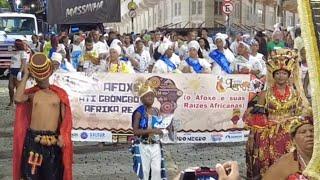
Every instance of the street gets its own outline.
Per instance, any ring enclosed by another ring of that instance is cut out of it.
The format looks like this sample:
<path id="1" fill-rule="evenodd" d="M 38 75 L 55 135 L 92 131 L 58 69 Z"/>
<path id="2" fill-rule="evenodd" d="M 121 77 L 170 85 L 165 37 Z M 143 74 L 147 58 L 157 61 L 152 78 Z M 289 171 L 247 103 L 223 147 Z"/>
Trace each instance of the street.
<path id="1" fill-rule="evenodd" d="M 74 162 L 73 175 L 75 180 L 94 180 L 98 179 L 109 180 L 132 180 L 137 179 L 132 170 L 132 157 L 128 150 L 130 144 L 110 144 L 100 148 L 96 143 L 84 143 L 76 142 L 74 150 Z M 222 144 L 184 144 L 164 145 L 165 157 L 167 161 L 166 165 L 169 172 L 169 179 L 173 179 L 180 171 L 186 169 L 187 167 L 202 166 L 214 167 L 217 162 L 222 163 L 229 160 L 238 160 L 241 174 L 245 175 L 245 143 L 224 143 Z M 0 128 L 0 180 L 8 180 L 12 179 L 12 143 L 13 129 L 12 125 L 13 119 L 14 109 L 5 109 L 9 101 L 7 86 L 7 81 L 3 80 L 0 83 Z"/>

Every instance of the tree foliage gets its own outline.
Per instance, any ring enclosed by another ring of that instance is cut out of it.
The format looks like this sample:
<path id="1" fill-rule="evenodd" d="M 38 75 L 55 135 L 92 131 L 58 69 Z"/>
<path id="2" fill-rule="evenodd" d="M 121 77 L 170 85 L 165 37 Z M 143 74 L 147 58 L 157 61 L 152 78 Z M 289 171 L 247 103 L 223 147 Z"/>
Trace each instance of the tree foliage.
<path id="1" fill-rule="evenodd" d="M 0 0 L 0 8 L 9 8 L 10 6 L 8 0 Z"/>

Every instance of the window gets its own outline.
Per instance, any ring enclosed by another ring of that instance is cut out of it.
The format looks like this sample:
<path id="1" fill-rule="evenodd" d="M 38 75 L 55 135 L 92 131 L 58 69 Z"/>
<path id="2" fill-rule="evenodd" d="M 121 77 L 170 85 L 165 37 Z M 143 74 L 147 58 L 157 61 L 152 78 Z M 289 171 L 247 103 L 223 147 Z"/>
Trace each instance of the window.
<path id="1" fill-rule="evenodd" d="M 222 2 L 218 0 L 215 0 L 214 5 L 214 14 L 217 15 L 222 15 Z"/>
<path id="2" fill-rule="evenodd" d="M 4 31 L 7 33 L 5 34 L 14 35 L 20 34 L 23 35 L 31 35 L 35 33 L 35 23 L 36 23 L 35 19 L 27 17 L 1 17 L 0 20 L 0 31 Z"/>
<path id="3" fill-rule="evenodd" d="M 192 7 L 191 5 L 192 9 L 192 15 L 195 15 L 196 14 L 196 10 L 197 6 L 196 7 L 197 2 L 196 1 L 192 1 Z"/>
<path id="4" fill-rule="evenodd" d="M 178 3 L 175 3 L 174 7 L 175 5 L 175 9 L 174 14 L 176 17 L 178 14 Z"/>
<path id="5" fill-rule="evenodd" d="M 198 3 L 198 14 L 201 15 L 202 13 L 203 5 L 202 7 L 203 3 L 204 2 L 200 1 Z"/>
<path id="6" fill-rule="evenodd" d="M 160 23 L 162 22 L 162 12 L 160 7 L 159 9 L 159 13 L 158 18 L 159 16 L 158 23 Z"/>
<path id="7" fill-rule="evenodd" d="M 263 10 L 259 9 L 258 8 L 257 14 L 258 18 L 258 22 L 262 23 L 263 21 Z"/>

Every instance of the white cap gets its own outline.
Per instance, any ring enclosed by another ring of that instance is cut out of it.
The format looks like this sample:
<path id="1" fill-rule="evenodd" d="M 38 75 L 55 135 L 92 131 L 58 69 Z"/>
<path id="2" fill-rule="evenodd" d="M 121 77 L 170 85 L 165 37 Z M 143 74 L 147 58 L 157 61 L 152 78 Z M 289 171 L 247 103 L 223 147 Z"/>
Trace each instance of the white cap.
<path id="1" fill-rule="evenodd" d="M 52 61 L 56 61 L 60 63 L 61 64 L 62 59 L 62 55 L 60 53 L 54 52 L 53 51 L 51 58 Z"/>
<path id="2" fill-rule="evenodd" d="M 188 44 L 188 50 L 192 49 L 190 48 L 195 48 L 197 50 L 201 49 L 200 48 L 200 46 L 198 42 L 194 40 L 192 42 L 191 40 Z"/>

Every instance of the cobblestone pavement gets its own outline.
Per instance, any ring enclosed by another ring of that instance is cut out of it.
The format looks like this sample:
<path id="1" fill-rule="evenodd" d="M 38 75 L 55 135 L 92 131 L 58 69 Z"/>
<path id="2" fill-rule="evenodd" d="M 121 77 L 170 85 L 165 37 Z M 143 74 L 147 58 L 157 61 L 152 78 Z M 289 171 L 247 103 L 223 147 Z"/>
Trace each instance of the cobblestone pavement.
<path id="1" fill-rule="evenodd" d="M 132 171 L 131 155 L 128 150 L 129 144 L 110 144 L 99 148 L 96 143 L 82 143 L 76 142 L 74 150 L 74 179 L 79 180 L 133 180 L 137 179 L 135 175 Z M 220 162 L 221 163 L 230 160 L 237 160 L 241 169 L 241 174 L 245 176 L 245 147 L 244 143 L 225 143 L 223 144 L 185 144 L 165 145 L 165 157 L 167 161 L 167 167 L 169 170 L 169 179 L 173 179 L 180 171 L 192 166 L 203 166 L 214 167 L 216 163 Z M 8 180 L 12 179 L 12 138 L 13 132 L 12 123 L 14 108 L 6 109 L 9 100 L 7 86 L 7 81 L 0 81 L 0 180 Z"/>

